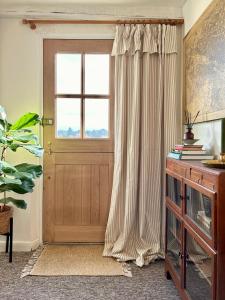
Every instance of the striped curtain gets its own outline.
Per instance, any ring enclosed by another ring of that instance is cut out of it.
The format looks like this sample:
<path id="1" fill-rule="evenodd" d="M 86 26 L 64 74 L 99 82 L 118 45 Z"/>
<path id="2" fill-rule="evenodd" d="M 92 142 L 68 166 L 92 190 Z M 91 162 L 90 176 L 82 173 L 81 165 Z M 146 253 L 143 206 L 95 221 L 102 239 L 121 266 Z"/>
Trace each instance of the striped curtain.
<path id="1" fill-rule="evenodd" d="M 165 154 L 177 140 L 177 120 L 176 115 L 180 113 L 175 106 L 179 100 L 177 96 L 177 26 L 161 25 L 123 25 L 116 28 L 116 34 L 112 54 L 115 58 L 115 156 L 113 185 L 110 210 L 105 238 L 104 256 L 112 256 L 122 261 L 135 260 L 137 265 L 142 266 L 157 258 L 162 252 L 162 217 L 164 210 L 163 200 L 164 188 Z"/>

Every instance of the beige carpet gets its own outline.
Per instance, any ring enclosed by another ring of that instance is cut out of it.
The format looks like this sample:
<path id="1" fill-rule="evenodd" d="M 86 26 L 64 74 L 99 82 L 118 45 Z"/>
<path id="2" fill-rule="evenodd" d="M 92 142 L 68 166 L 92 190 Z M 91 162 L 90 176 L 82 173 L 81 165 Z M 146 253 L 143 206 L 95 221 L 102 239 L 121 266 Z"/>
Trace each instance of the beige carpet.
<path id="1" fill-rule="evenodd" d="M 129 270 L 122 264 L 118 262 L 112 258 L 107 258 L 102 256 L 103 250 L 103 245 L 46 245 L 37 260 L 34 266 L 29 274 L 39 276 L 49 276 L 72 275 L 97 276 L 120 276 L 122 275 L 129 276 Z"/>

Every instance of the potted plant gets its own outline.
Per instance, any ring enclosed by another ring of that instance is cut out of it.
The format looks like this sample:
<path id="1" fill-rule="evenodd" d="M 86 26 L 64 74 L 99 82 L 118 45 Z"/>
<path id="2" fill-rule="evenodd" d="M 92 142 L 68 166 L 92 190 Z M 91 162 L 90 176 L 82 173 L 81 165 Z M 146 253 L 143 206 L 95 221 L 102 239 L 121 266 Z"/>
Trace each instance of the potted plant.
<path id="1" fill-rule="evenodd" d="M 17 150 L 21 148 L 29 152 L 38 157 L 41 157 L 43 153 L 43 148 L 39 145 L 38 136 L 32 132 L 31 126 L 32 127 L 40 123 L 40 118 L 38 114 L 34 113 L 28 113 L 19 118 L 13 125 L 8 122 L 6 113 L 3 107 L 0 105 L 0 234 L 4 234 L 8 232 L 9 222 L 13 212 L 13 208 L 10 204 L 22 209 L 26 209 L 27 205 L 23 199 L 19 199 L 9 196 L 7 196 L 8 192 L 13 192 L 19 194 L 24 194 L 32 192 L 35 185 L 35 179 L 41 176 L 42 172 L 42 165 L 29 164 L 25 162 L 20 164 L 14 165 L 10 163 L 6 160 L 6 155 L 8 151 L 16 152 Z"/>

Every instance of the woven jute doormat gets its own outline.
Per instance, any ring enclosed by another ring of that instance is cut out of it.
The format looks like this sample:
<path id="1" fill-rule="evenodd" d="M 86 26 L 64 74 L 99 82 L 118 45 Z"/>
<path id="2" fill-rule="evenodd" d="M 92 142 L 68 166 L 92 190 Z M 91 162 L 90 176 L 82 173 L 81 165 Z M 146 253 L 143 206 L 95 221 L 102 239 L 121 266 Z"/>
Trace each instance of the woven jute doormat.
<path id="1" fill-rule="evenodd" d="M 69 276 L 73 275 L 80 276 L 125 276 L 132 277 L 131 271 L 128 264 L 119 262 L 112 258 L 102 256 L 103 250 L 103 245 L 47 245 L 42 248 L 40 248 L 35 252 L 22 273 L 21 278 L 28 275 L 41 276 Z"/>

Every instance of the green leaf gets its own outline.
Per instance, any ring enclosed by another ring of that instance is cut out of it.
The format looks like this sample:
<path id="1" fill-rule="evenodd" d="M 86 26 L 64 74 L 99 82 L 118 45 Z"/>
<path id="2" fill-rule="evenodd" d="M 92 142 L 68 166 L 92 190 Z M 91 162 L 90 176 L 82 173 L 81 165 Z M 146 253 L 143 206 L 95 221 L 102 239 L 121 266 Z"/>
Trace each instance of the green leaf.
<path id="1" fill-rule="evenodd" d="M 41 157 L 43 155 L 44 151 L 44 150 L 40 145 L 26 144 L 19 144 L 13 143 L 9 145 L 9 148 L 13 151 L 15 152 L 19 147 L 23 148 L 33 154 L 38 157 Z"/>
<path id="2" fill-rule="evenodd" d="M 31 174 L 33 178 L 37 178 L 41 176 L 43 171 L 42 172 L 42 167 L 41 165 L 37 165 L 33 164 L 21 163 L 23 164 L 16 165 L 15 167 L 19 172 L 23 172 Z"/>
<path id="3" fill-rule="evenodd" d="M 12 133 L 32 133 L 32 130 L 30 129 L 25 128 L 23 129 L 15 130 L 11 130 L 10 128 L 9 132 Z M 10 126 L 12 126 L 11 124 Z"/>
<path id="4" fill-rule="evenodd" d="M 4 131 L 6 130 L 7 124 L 7 118 L 5 110 L 1 105 L 0 107 L 0 129 Z"/>
<path id="5" fill-rule="evenodd" d="M 32 179 L 25 178 L 21 178 L 22 184 L 17 184 L 13 186 L 11 190 L 17 193 L 22 194 L 29 193 L 33 192 L 33 188 L 35 185 Z"/>
<path id="6" fill-rule="evenodd" d="M 13 144 L 9 144 L 9 148 L 14 152 L 16 152 L 16 150 L 20 147 L 22 146 L 19 144 L 11 143 Z"/>
<path id="7" fill-rule="evenodd" d="M 27 208 L 27 204 L 24 200 L 16 199 L 15 199 L 11 197 L 8 197 L 4 199 L 0 199 L 0 203 L 4 203 L 7 204 L 11 202 L 14 205 L 18 208 L 25 209 Z"/>
<path id="8" fill-rule="evenodd" d="M 7 131 L 9 131 L 9 130 L 12 125 L 12 124 L 7 122 Z"/>
<path id="9" fill-rule="evenodd" d="M 7 118 L 5 110 L 1 105 L 0 108 L 0 120 L 4 121 L 5 124 L 7 122 Z"/>
<path id="10" fill-rule="evenodd" d="M 5 131 L 1 130 L 1 123 L 0 126 L 0 143 L 5 144 L 6 144 L 8 140 L 7 139 L 4 134 L 4 132 Z"/>
<path id="11" fill-rule="evenodd" d="M 28 127 L 34 126 L 39 123 L 40 123 L 40 119 L 41 120 L 38 114 L 34 113 L 28 113 L 24 115 L 13 124 L 10 128 L 10 130 L 17 130 Z"/>
<path id="12" fill-rule="evenodd" d="M 16 172 L 17 170 L 15 167 L 5 161 L 0 161 L 0 171 L 1 171 L 6 174 L 12 174 Z"/>
<path id="13" fill-rule="evenodd" d="M 38 141 L 38 136 L 34 134 L 27 134 L 23 135 L 13 134 L 11 135 L 13 139 L 13 140 L 18 141 L 24 143 L 32 142 L 36 144 Z M 15 133 L 17 133 L 16 130 Z"/>
<path id="14" fill-rule="evenodd" d="M 19 179 L 28 178 L 29 179 L 33 179 L 33 177 L 30 173 L 22 172 L 15 172 L 13 175 L 14 178 Z"/>
<path id="15" fill-rule="evenodd" d="M 19 194 L 23 194 L 33 192 L 33 187 L 35 186 L 33 180 L 28 178 L 22 178 L 19 180 L 20 179 L 15 179 L 13 180 L 17 180 L 21 183 L 16 184 L 12 184 L 14 183 L 0 185 L 0 192 L 8 191 L 12 191 Z"/>
<path id="16" fill-rule="evenodd" d="M 15 184 L 19 185 L 22 184 L 21 180 L 12 178 L 5 177 L 1 176 L 0 179 L 0 186 L 3 185 Z"/>
<path id="17" fill-rule="evenodd" d="M 22 147 L 31 153 L 38 157 L 42 157 L 43 153 L 44 153 L 44 149 L 39 145 L 22 145 Z"/>
<path id="18" fill-rule="evenodd" d="M 0 120 L 0 130 L 4 131 L 5 129 L 5 125 L 4 127 L 5 122 L 2 120 Z"/>

